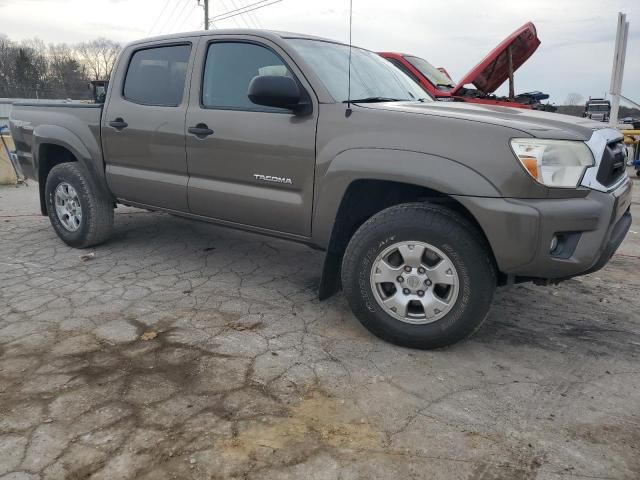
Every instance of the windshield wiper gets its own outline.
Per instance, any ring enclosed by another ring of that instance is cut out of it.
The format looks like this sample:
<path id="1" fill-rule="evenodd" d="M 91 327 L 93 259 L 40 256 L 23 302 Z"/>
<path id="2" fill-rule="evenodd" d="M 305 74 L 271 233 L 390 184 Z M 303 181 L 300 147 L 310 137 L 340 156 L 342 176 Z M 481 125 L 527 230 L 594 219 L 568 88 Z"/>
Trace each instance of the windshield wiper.
<path id="1" fill-rule="evenodd" d="M 390 102 L 405 101 L 407 100 L 392 98 L 385 97 L 381 97 L 377 96 L 379 97 L 369 97 L 358 99 L 352 99 L 343 101 L 343 103 L 349 103 L 347 102 L 356 103 L 367 103 L 386 102 Z"/>
<path id="2" fill-rule="evenodd" d="M 452 84 L 445 84 L 439 83 L 435 85 L 438 87 L 443 87 L 452 88 L 455 86 Z"/>

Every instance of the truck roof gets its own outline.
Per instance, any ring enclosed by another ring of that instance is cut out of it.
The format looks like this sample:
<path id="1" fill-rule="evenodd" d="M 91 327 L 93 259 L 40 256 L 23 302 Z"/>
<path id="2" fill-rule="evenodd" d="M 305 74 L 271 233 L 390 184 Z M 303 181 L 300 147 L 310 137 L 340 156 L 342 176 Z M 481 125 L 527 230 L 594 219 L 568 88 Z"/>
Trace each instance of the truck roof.
<path id="1" fill-rule="evenodd" d="M 274 30 L 260 29 L 236 28 L 238 29 L 226 29 L 204 30 L 177 33 L 158 36 L 150 37 L 129 42 L 126 46 L 144 44 L 152 42 L 165 41 L 169 41 L 187 37 L 237 35 L 248 35 L 257 36 L 265 38 L 277 39 L 298 38 L 322 41 L 346 46 L 348 44 L 334 40 L 317 36 L 299 33 L 278 31 Z"/>

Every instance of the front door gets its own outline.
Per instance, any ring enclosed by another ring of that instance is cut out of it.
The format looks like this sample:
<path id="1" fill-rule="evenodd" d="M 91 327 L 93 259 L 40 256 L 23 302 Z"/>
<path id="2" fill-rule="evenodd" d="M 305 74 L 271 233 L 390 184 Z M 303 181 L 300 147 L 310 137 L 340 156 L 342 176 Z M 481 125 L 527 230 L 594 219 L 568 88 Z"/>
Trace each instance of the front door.
<path id="1" fill-rule="evenodd" d="M 187 212 L 187 185 L 188 175 L 185 146 L 185 117 L 188 101 L 188 80 L 195 45 L 186 41 L 181 43 L 146 46 L 129 51 L 125 51 L 109 88 L 109 97 L 102 121 L 102 138 L 107 180 L 111 190 L 117 198 L 143 204 Z"/>
<path id="2" fill-rule="evenodd" d="M 299 236 L 310 236 L 315 158 L 315 142 L 317 115 L 317 104 L 315 100 L 312 114 L 298 117 L 288 110 L 260 106 L 252 103 L 247 96 L 249 82 L 257 75 L 288 75 L 296 79 L 305 91 L 311 93 L 311 89 L 278 46 L 240 38 L 201 42 L 194 71 L 203 73 L 193 76 L 190 103 L 186 119 L 186 140 L 189 175 L 188 194 L 189 208 L 192 213 L 232 223 Z"/>

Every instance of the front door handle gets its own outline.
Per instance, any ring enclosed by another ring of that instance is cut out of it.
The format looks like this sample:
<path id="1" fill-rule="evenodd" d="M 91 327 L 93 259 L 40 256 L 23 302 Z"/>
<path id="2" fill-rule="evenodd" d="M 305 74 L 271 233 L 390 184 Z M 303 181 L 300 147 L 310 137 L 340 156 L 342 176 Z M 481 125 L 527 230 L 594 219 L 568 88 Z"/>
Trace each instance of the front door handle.
<path id="1" fill-rule="evenodd" d="M 214 132 L 213 130 L 209 129 L 207 125 L 203 123 L 199 123 L 195 126 L 189 127 L 188 130 L 189 133 L 192 134 L 201 139 L 213 134 Z"/>
<path id="2" fill-rule="evenodd" d="M 120 117 L 119 117 L 114 120 L 109 122 L 109 125 L 119 131 L 127 127 L 129 125 Z"/>

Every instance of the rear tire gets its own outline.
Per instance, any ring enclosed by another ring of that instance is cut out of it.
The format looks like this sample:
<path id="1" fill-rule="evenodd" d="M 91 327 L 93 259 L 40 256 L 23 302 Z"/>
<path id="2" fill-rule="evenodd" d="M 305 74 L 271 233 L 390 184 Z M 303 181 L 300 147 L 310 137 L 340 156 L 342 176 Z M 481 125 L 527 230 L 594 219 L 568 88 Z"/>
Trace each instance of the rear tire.
<path id="1" fill-rule="evenodd" d="M 448 208 L 421 203 L 410 203 L 388 208 L 373 216 L 358 229 L 349 242 L 342 262 L 342 282 L 345 295 L 353 312 L 361 323 L 376 336 L 395 344 L 411 348 L 430 349 L 448 346 L 469 336 L 479 329 L 488 314 L 496 286 L 496 273 L 490 248 L 477 228 L 463 217 Z"/>
<path id="2" fill-rule="evenodd" d="M 78 248 L 85 248 L 102 243 L 108 239 L 113 229 L 113 201 L 97 189 L 91 181 L 88 172 L 81 164 L 74 162 L 58 164 L 50 171 L 45 183 L 45 198 L 49 219 L 57 235 L 68 245 Z"/>

